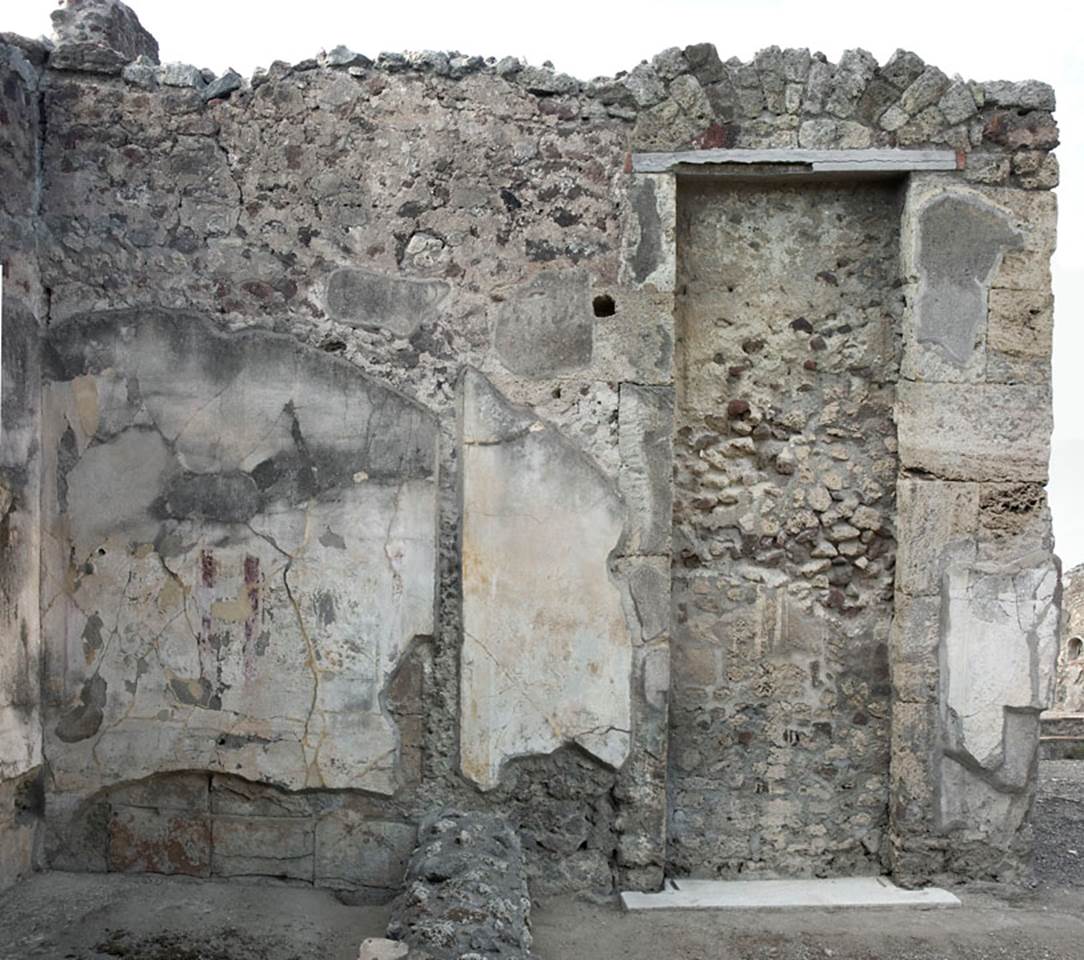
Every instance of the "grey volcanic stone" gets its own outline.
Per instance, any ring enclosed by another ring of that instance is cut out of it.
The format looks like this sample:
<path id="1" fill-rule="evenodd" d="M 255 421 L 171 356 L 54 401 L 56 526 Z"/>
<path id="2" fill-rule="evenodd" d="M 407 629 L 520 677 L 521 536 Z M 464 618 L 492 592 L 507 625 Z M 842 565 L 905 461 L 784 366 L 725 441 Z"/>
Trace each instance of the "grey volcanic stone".
<path id="1" fill-rule="evenodd" d="M 159 69 L 157 65 L 144 55 L 140 55 L 135 61 L 126 65 L 121 71 L 123 79 L 129 83 L 147 89 L 151 89 L 157 86 Z"/>
<path id="2" fill-rule="evenodd" d="M 438 309 L 448 293 L 449 287 L 444 281 L 408 279 L 374 273 L 356 268 L 340 268 L 330 276 L 327 292 L 327 311 L 332 318 L 358 327 L 385 328 L 400 336 L 410 336 L 421 324 L 436 321 Z"/>
<path id="3" fill-rule="evenodd" d="M 202 96 L 205 101 L 225 98 L 240 88 L 242 84 L 242 78 L 235 70 L 229 69 L 225 74 L 209 83 L 202 92 Z"/>
<path id="4" fill-rule="evenodd" d="M 343 45 L 339 45 L 326 54 L 325 61 L 328 66 L 335 67 L 344 67 L 355 66 L 368 67 L 372 65 L 371 59 L 362 54 L 358 53 Z"/>
<path id="5" fill-rule="evenodd" d="M 995 81 L 984 83 L 984 90 L 987 104 L 1005 107 L 1018 107 L 1030 110 L 1054 111 L 1056 104 L 1055 92 L 1050 85 L 1034 80 L 1026 80 L 1021 82 Z"/>
<path id="6" fill-rule="evenodd" d="M 67 0 L 65 6 L 51 14 L 57 43 L 48 64 L 55 69 L 80 70 L 113 74 L 120 73 L 123 66 L 143 54 L 154 63 L 158 63 L 158 42 L 143 27 L 135 13 L 120 0 Z"/>
<path id="7" fill-rule="evenodd" d="M 169 63 L 161 67 L 158 74 L 160 83 L 167 86 L 184 87 L 189 87 L 201 90 L 206 86 L 206 82 L 200 69 L 192 65 L 180 63 Z"/>
<path id="8" fill-rule="evenodd" d="M 520 837 L 503 818 L 495 814 L 442 810 L 426 818 L 420 826 L 418 844 L 408 867 L 406 889 L 394 903 L 388 929 L 390 938 L 407 942 L 411 948 L 424 950 L 435 960 L 458 960 L 466 956 L 497 960 L 529 960 L 532 940 L 529 928 L 530 904 Z"/>

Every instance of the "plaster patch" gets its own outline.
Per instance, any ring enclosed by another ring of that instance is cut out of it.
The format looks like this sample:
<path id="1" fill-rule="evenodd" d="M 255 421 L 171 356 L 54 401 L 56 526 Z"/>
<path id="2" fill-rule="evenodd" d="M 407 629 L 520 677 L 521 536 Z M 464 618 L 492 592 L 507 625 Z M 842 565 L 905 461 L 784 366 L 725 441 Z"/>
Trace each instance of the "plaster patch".
<path id="1" fill-rule="evenodd" d="M 621 766 L 629 752 L 632 642 L 622 609 L 621 596 L 607 565 L 625 524 L 623 504 L 596 467 L 551 427 L 532 431 L 533 417 L 510 406 L 480 374 L 468 370 L 462 385 L 464 640 L 461 671 L 461 763 L 464 774 L 486 790 L 498 785 L 502 763 L 512 757 L 548 753 L 567 743 L 576 743 L 612 767 Z"/>

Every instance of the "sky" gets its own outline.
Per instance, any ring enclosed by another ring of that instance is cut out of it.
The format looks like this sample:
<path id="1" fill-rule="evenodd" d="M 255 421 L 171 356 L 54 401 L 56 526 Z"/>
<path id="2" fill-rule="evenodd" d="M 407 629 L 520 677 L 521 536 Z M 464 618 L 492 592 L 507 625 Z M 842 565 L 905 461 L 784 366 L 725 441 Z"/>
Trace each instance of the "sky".
<path id="1" fill-rule="evenodd" d="M 277 59 L 293 63 L 340 44 L 371 56 L 383 51 L 438 49 L 485 56 L 518 55 L 534 65 L 550 60 L 558 70 L 585 79 L 629 69 L 667 47 L 711 41 L 724 60 L 735 55 L 747 60 L 765 46 L 808 47 L 836 62 L 844 49 L 862 46 L 883 64 L 898 46 L 913 51 L 948 74 L 976 80 L 1036 78 L 1055 85 L 1060 129 L 1059 243 L 1054 260 L 1055 320 L 1053 384 L 1055 421 L 1050 490 L 1057 550 L 1067 569 L 1084 561 L 1084 496 L 1077 496 L 1084 469 L 1084 373 L 1084 328 L 1078 319 L 1084 310 L 1084 55 L 1079 54 L 1078 5 L 1052 0 L 986 0 L 981 4 L 927 0 L 879 4 L 870 0 L 669 0 L 665 1 L 545 0 L 539 3 L 424 0 L 399 3 L 327 0 L 127 0 L 159 43 L 162 62 L 178 60 L 221 72 L 232 66 L 245 76 Z M 52 32 L 49 17 L 57 0 L 5 0 L 0 6 L 0 29 L 34 37 Z"/>

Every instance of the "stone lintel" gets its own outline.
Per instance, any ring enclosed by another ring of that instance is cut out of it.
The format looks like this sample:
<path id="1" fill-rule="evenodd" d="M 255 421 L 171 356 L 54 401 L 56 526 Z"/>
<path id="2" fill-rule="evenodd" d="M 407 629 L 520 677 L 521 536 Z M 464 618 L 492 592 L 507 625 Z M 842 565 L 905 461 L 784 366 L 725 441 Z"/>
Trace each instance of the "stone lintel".
<path id="1" fill-rule="evenodd" d="M 693 151 L 638 153 L 632 154 L 632 173 L 672 173 L 683 167 L 718 166 L 721 173 L 729 167 L 731 172 L 737 167 L 781 165 L 781 173 L 793 175 L 800 173 L 904 173 L 912 171 L 956 171 L 960 166 L 956 152 L 951 150 L 864 149 L 842 150 L 775 149 L 709 149 Z M 761 169 L 760 173 L 772 173 Z"/>

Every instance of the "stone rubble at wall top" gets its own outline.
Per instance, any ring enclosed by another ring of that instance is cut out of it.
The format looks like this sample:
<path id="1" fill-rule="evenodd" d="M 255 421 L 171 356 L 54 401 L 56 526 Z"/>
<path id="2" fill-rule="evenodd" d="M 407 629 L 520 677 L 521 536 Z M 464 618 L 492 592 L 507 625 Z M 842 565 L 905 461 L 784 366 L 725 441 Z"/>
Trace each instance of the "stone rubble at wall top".
<path id="1" fill-rule="evenodd" d="M 53 69 L 122 75 L 126 82 L 149 89 L 159 86 L 196 88 L 205 102 L 227 98 L 237 91 L 257 89 L 262 83 L 316 70 L 343 70 L 359 78 L 375 73 L 432 75 L 452 82 L 483 73 L 516 85 L 548 104 L 538 108 L 566 120 L 610 118 L 634 123 L 633 149 L 694 145 L 704 147 L 762 146 L 858 149 L 879 146 L 947 145 L 963 153 L 985 144 L 1016 150 L 1050 150 L 1058 144 L 1058 131 L 1050 113 L 1056 108 L 1053 87 L 1035 80 L 974 82 L 948 76 L 910 51 L 897 50 L 883 66 L 863 49 L 846 50 L 836 65 L 807 49 L 763 48 L 747 63 L 735 57 L 722 61 L 712 43 L 669 48 L 625 73 L 583 81 L 555 70 L 548 61 L 539 68 L 514 57 L 493 58 L 439 51 L 382 52 L 373 60 L 342 45 L 292 65 L 278 60 L 246 80 L 230 68 L 223 76 L 183 63 L 157 63 L 157 43 L 141 26 L 136 15 L 118 0 L 68 0 L 68 7 L 52 14 L 57 27 L 56 43 L 10 39 Z M 1043 189 L 1057 184 L 1053 162 L 1027 158 L 1013 168 L 1022 185 Z M 984 167 L 975 176 L 992 176 Z"/>

